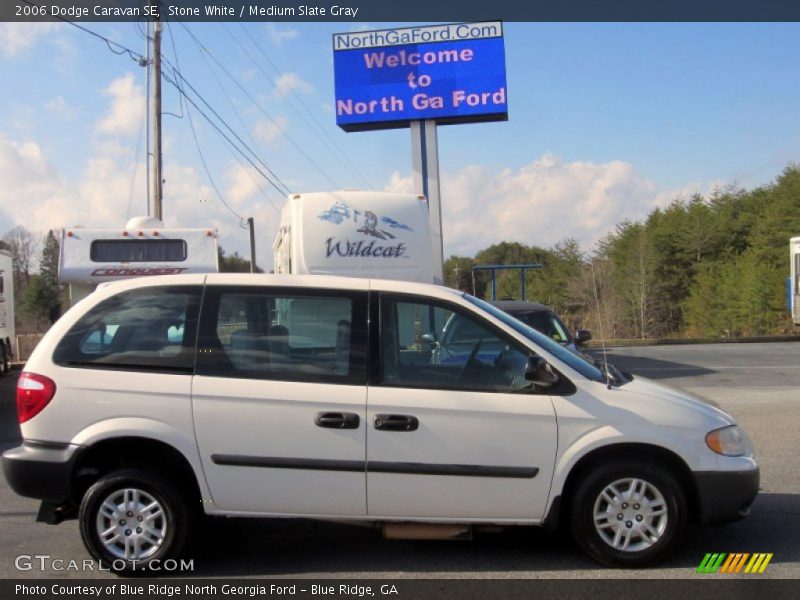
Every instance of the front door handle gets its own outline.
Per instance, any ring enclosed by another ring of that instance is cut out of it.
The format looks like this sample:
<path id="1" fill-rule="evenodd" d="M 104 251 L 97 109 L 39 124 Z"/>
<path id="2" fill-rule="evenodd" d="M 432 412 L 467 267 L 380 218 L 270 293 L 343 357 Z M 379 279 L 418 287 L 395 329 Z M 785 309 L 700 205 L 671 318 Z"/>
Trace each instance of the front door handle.
<path id="1" fill-rule="evenodd" d="M 359 427 L 360 419 L 358 414 L 354 413 L 328 412 L 320 412 L 316 414 L 314 421 L 317 426 L 325 428 L 342 429 L 356 429 Z"/>
<path id="2" fill-rule="evenodd" d="M 374 424 L 375 429 L 389 431 L 414 431 L 418 429 L 419 425 L 419 421 L 416 417 L 408 415 L 379 414 L 375 415 Z"/>

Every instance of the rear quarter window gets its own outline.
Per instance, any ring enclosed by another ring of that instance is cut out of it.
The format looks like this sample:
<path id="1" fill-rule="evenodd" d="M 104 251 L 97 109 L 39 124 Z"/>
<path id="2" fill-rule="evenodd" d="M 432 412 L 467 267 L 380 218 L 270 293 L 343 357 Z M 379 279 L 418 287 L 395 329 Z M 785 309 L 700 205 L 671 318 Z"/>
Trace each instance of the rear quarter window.
<path id="1" fill-rule="evenodd" d="M 130 370 L 143 370 L 191 372 L 193 368 L 198 312 L 201 290 L 200 286 L 171 286 L 167 287 L 152 287 L 124 292 L 103 301 L 79 319 L 57 345 L 52 358 L 56 364 L 71 367 L 110 368 Z"/>

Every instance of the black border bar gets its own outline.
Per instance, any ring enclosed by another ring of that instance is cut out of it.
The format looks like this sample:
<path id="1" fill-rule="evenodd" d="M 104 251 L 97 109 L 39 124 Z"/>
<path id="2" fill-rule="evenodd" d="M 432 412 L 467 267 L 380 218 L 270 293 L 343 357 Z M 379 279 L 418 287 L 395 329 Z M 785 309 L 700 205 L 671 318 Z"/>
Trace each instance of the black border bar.
<path id="1" fill-rule="evenodd" d="M 757 576 L 745 579 L 727 579 L 711 576 L 688 576 L 682 579 L 605 579 L 591 578 L 575 580 L 561 579 L 432 579 L 409 573 L 405 578 L 272 579 L 138 578 L 132 580 L 116 579 L 12 579 L 0 581 L 0 597 L 8 600 L 25 598 L 39 600 L 84 600 L 88 598 L 139 600 L 229 600 L 234 599 L 263 600 L 271 598 L 278 600 L 323 598 L 327 600 L 384 598 L 388 600 L 455 600 L 501 598 L 505 600 L 565 600 L 638 600 L 642 598 L 685 599 L 701 597 L 705 600 L 760 600 L 767 597 L 773 600 L 796 597 L 797 579 L 772 580 Z M 21 593 L 16 590 L 16 585 L 39 588 L 43 593 Z M 81 585 L 101 590 L 99 595 L 80 594 Z M 241 590 L 239 594 L 225 593 L 232 587 Z M 118 591 L 126 585 L 124 595 Z M 325 594 L 314 590 L 325 588 Z"/>
<path id="2" fill-rule="evenodd" d="M 315 0 L 311 2 L 279 0 L 161 0 L 161 19 L 177 21 L 217 22 L 221 21 L 322 22 L 401 22 L 414 23 L 502 21 L 567 22 L 757 22 L 800 21 L 800 2 L 792 0 L 573 0 L 558 2 L 547 0 L 522 1 L 518 0 L 407 0 L 400 2 L 385 0 Z M 62 19 L 90 22 L 109 21 L 135 21 L 146 18 L 143 8 L 149 0 L 4 0 L 0 5 L 0 21 L 52 21 Z M 111 7 L 140 9 L 137 15 L 116 15 L 101 9 Z M 44 15 L 21 11 L 18 7 L 34 4 L 47 7 Z M 52 14 L 53 5 L 66 11 L 60 16 Z M 224 10 L 209 14 L 207 8 L 221 6 Z M 334 7 L 350 9 L 346 14 Z"/>

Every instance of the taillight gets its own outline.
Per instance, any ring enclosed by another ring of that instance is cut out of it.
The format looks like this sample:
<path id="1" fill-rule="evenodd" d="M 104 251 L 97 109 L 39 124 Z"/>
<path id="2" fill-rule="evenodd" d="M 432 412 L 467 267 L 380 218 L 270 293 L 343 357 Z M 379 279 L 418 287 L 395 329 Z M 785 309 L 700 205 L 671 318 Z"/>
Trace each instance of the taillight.
<path id="1" fill-rule="evenodd" d="M 56 389 L 55 383 L 50 379 L 44 376 L 33 373 L 23 372 L 19 378 L 17 386 L 17 406 L 19 423 L 21 424 L 31 419 L 41 412 L 54 397 Z"/>

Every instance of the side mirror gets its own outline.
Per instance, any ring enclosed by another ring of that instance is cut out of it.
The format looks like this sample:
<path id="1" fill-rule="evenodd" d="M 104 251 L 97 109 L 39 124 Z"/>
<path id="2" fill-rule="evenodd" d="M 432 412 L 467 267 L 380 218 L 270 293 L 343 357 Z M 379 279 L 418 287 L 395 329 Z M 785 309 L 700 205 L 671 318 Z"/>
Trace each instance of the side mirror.
<path id="1" fill-rule="evenodd" d="M 436 335 L 432 333 L 424 333 L 426 334 L 422 334 L 421 339 L 422 342 L 430 344 L 435 344 L 437 341 Z"/>
<path id="2" fill-rule="evenodd" d="M 558 380 L 558 375 L 552 369 L 545 359 L 539 356 L 529 357 L 525 372 L 525 379 L 541 387 L 548 388 L 554 385 Z"/>
<path id="3" fill-rule="evenodd" d="M 591 340 L 592 336 L 591 331 L 584 329 L 580 329 L 575 332 L 575 336 L 576 344 L 580 345 L 585 343 Z"/>

